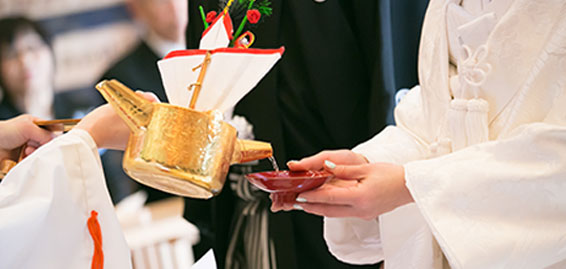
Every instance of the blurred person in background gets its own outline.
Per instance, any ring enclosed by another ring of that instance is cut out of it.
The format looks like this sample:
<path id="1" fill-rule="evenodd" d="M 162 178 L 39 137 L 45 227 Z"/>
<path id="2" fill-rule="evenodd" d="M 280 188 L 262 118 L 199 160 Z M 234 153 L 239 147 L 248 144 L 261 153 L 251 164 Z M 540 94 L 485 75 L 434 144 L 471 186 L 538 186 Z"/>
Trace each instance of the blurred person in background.
<path id="1" fill-rule="evenodd" d="M 188 21 L 187 0 L 126 0 L 126 4 L 133 17 L 139 24 L 142 33 L 140 43 L 131 51 L 118 61 L 105 72 L 101 79 L 116 79 L 134 90 L 140 89 L 155 93 L 162 102 L 167 100 L 157 65 L 157 61 L 164 57 L 171 50 L 185 49 L 185 31 Z M 103 154 L 102 158 L 105 174 L 112 199 L 115 204 L 128 195 L 141 189 L 148 193 L 148 202 L 159 200 L 171 196 L 164 193 L 139 184 L 126 175 L 122 169 L 123 152 L 109 150 Z M 105 103 L 101 96 L 94 105 Z"/>
<path id="2" fill-rule="evenodd" d="M 55 67 L 54 58 L 49 36 L 38 24 L 24 17 L 8 17 L 0 20 L 0 119 L 7 119 L 25 113 L 44 119 L 54 118 L 54 93 L 53 86 Z"/>
<path id="3" fill-rule="evenodd" d="M 112 66 L 104 73 L 103 78 L 108 79 L 117 79 L 132 89 L 145 89 L 154 92 L 162 101 L 167 100 L 162 84 L 160 75 L 157 66 L 157 61 L 164 57 L 167 53 L 171 51 L 185 48 L 185 31 L 188 19 L 187 6 L 187 0 L 126 0 L 126 3 L 134 18 L 139 24 L 142 32 L 141 41 L 134 49 Z"/>

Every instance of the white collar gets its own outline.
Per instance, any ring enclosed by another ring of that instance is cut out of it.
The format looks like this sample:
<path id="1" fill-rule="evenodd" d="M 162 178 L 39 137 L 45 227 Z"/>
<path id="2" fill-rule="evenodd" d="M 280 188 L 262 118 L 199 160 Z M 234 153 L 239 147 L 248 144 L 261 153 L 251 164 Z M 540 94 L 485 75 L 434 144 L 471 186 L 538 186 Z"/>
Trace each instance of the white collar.
<path id="1" fill-rule="evenodd" d="M 144 39 L 148 46 L 156 53 L 158 57 L 162 58 L 166 56 L 170 51 L 177 50 L 185 49 L 184 39 L 179 42 L 172 42 L 164 39 L 154 32 L 155 31 L 148 30 L 146 35 L 145 35 Z"/>

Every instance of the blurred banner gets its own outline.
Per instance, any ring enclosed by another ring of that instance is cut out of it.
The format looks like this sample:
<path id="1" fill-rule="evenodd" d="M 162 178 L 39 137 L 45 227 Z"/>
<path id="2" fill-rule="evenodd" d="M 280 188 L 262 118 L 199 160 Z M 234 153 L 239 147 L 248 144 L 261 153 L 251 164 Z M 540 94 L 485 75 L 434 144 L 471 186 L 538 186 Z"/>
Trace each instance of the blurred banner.
<path id="1" fill-rule="evenodd" d="M 134 46 L 138 39 L 136 28 L 131 19 L 123 0 L 0 0 L 0 17 L 19 15 L 26 16 L 39 22 L 53 38 L 53 45 L 56 61 L 56 69 L 55 88 L 56 92 L 64 92 L 74 90 L 88 89 L 92 90 L 94 85 L 109 65 L 118 59 L 127 51 Z"/>

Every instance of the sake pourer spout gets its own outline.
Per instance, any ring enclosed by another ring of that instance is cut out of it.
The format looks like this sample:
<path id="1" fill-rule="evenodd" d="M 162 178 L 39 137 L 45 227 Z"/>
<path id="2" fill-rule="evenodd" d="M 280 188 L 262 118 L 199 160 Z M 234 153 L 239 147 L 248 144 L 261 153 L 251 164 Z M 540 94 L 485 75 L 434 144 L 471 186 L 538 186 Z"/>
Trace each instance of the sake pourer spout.
<path id="1" fill-rule="evenodd" d="M 96 85 L 97 90 L 101 93 L 105 100 L 114 108 L 117 113 L 127 124 L 133 133 L 136 133 L 146 129 L 151 119 L 154 106 L 154 104 L 138 95 L 117 80 L 111 79 L 113 80 L 103 80 Z"/>
<path id="2" fill-rule="evenodd" d="M 240 163 L 244 163 L 256 160 L 267 158 L 273 156 L 273 151 L 270 143 L 258 141 L 250 140 L 245 140 L 237 139 L 235 145 L 234 151 L 232 157 L 231 164 Z"/>

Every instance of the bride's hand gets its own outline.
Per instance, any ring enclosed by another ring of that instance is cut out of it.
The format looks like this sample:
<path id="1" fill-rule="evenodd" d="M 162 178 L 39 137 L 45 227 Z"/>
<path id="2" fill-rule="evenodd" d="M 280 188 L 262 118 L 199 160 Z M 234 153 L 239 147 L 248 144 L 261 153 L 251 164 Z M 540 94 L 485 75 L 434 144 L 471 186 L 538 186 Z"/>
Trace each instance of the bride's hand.
<path id="1" fill-rule="evenodd" d="M 311 170 L 316 171 L 321 170 L 325 168 L 325 162 L 330 162 L 338 164 L 349 165 L 362 164 L 366 164 L 368 163 L 364 156 L 353 152 L 349 150 L 334 150 L 330 151 L 323 151 L 317 154 L 310 157 L 306 157 L 299 161 L 289 161 L 287 165 L 291 171 L 302 171 Z M 291 210 L 293 205 L 286 205 L 275 201 L 279 201 L 275 198 L 273 194 L 270 196 L 272 199 L 272 204 L 271 209 L 274 213 L 280 210 Z"/>
<path id="2" fill-rule="evenodd" d="M 404 170 L 403 166 L 389 163 L 377 163 L 357 165 L 336 165 L 328 162 L 325 169 L 335 174 L 335 178 L 316 189 L 301 193 L 293 204 L 286 204 L 282 207 L 301 210 L 313 214 L 330 217 L 356 217 L 364 219 L 373 219 L 400 206 L 414 201 L 405 185 Z"/>
<path id="3" fill-rule="evenodd" d="M 330 217 L 356 217 L 366 219 L 373 219 L 402 205 L 414 201 L 405 185 L 404 170 L 403 166 L 387 163 L 373 163 L 369 164 L 363 156 L 347 150 L 325 151 L 313 156 L 297 161 L 292 161 L 287 164 L 291 170 L 319 170 L 324 169 L 335 175 L 334 179 L 330 180 L 317 189 L 301 193 L 294 203 L 273 203 L 271 209 L 275 212 L 281 210 L 303 210 L 308 213 Z M 272 201 L 275 196 L 272 194 Z"/>

